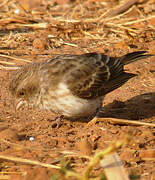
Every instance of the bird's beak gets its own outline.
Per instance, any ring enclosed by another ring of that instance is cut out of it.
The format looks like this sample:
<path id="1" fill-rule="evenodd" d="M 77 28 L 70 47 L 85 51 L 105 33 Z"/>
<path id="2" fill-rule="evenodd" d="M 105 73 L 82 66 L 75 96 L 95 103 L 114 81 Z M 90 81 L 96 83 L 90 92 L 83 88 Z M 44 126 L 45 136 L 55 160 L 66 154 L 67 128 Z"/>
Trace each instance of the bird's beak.
<path id="1" fill-rule="evenodd" d="M 17 111 L 22 109 L 26 104 L 27 103 L 23 100 L 19 99 L 15 101 L 15 110 Z"/>

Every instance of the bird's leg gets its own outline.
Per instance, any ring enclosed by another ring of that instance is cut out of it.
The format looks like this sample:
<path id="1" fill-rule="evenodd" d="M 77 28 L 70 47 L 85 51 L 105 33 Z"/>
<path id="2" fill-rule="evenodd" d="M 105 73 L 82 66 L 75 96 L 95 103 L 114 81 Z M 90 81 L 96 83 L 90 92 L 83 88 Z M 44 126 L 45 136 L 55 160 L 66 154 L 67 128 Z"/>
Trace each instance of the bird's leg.
<path id="1" fill-rule="evenodd" d="M 62 115 L 58 116 L 55 118 L 53 123 L 52 124 L 52 128 L 59 128 L 62 124 L 62 120 L 65 118 L 63 117 L 65 116 Z"/>

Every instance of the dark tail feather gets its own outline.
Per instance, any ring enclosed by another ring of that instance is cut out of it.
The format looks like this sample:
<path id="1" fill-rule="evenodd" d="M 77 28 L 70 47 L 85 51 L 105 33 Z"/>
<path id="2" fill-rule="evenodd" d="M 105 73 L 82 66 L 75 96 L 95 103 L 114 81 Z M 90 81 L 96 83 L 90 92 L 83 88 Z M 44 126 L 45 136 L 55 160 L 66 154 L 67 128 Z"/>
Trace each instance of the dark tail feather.
<path id="1" fill-rule="evenodd" d="M 133 62 L 138 60 L 147 58 L 151 56 L 155 56 L 150 54 L 144 54 L 148 52 L 146 51 L 137 51 L 135 52 L 129 53 L 121 57 L 121 61 L 122 61 L 124 65 L 129 64 Z"/>
<path id="2" fill-rule="evenodd" d="M 124 84 L 130 79 L 136 76 L 135 74 L 123 72 L 124 73 L 122 73 L 116 78 L 112 80 L 107 82 L 107 83 L 104 87 L 104 94 L 106 94 L 120 87 Z"/>

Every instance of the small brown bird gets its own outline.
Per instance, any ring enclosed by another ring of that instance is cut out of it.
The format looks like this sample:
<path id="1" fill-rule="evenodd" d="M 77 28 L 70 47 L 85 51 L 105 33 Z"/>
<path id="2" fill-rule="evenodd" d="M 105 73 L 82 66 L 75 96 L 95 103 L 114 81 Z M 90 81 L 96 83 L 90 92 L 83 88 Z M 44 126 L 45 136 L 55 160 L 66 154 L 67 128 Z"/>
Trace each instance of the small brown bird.
<path id="1" fill-rule="evenodd" d="M 135 76 L 135 74 L 128 73 L 124 71 L 124 65 L 131 63 L 140 59 L 146 58 L 152 56 L 145 51 L 136 51 L 138 52 L 129 53 L 121 57 L 110 57 L 106 55 L 98 53 L 88 53 L 80 55 L 59 55 L 54 58 L 38 63 L 32 63 L 27 65 L 23 67 L 14 74 L 10 83 L 10 90 L 12 94 L 16 99 L 17 109 L 24 104 L 39 109 L 43 109 L 52 111 L 70 118 L 88 117 L 95 113 L 101 106 L 104 96 L 108 93 L 112 91 L 121 86 L 131 78 Z"/>

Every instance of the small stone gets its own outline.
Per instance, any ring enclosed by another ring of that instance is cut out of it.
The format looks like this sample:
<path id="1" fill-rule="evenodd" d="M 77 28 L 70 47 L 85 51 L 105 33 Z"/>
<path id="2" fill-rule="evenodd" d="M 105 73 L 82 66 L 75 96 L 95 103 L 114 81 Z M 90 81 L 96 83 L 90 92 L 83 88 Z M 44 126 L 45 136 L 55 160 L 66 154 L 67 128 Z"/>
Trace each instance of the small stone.
<path id="1" fill-rule="evenodd" d="M 36 139 L 34 137 L 30 137 L 29 140 L 30 141 L 34 141 Z"/>

